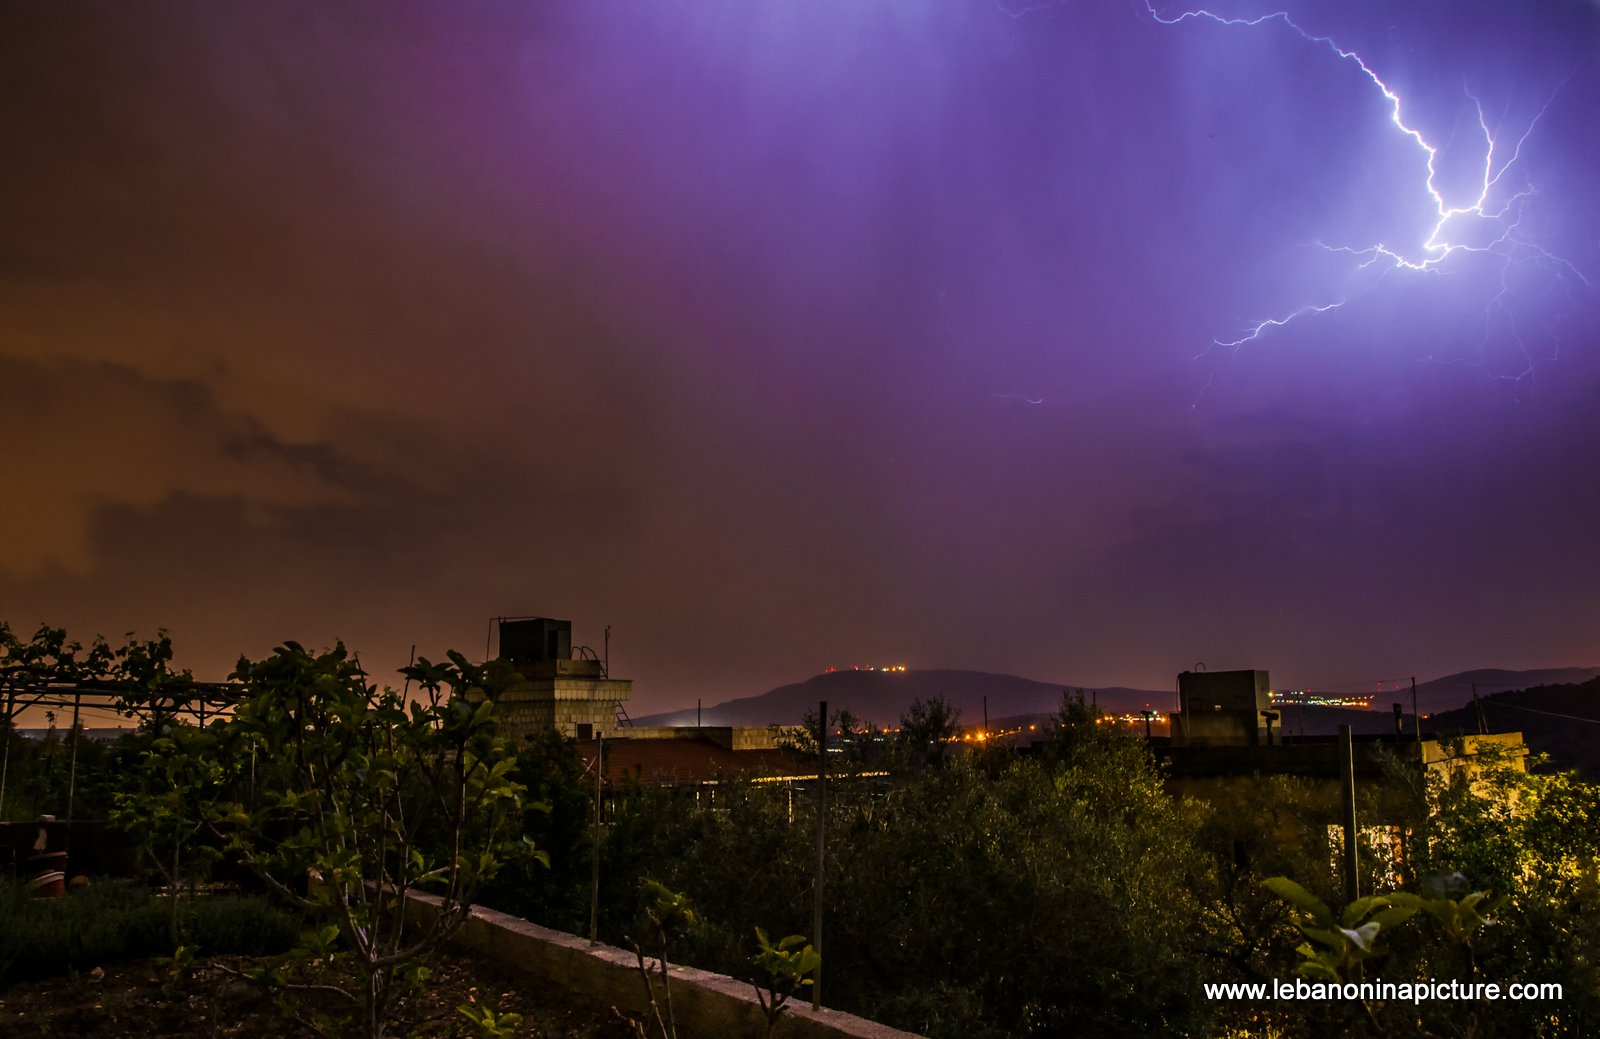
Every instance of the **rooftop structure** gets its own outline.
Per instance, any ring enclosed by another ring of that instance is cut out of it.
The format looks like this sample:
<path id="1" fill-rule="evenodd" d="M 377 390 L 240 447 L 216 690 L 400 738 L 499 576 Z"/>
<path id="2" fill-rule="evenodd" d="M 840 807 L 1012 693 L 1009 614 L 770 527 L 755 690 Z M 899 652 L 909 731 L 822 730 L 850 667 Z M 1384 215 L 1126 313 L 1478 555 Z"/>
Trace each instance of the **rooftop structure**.
<path id="1" fill-rule="evenodd" d="M 1178 677 L 1180 708 L 1171 734 L 1174 746 L 1264 745 L 1269 742 L 1268 727 L 1270 704 L 1270 683 L 1265 670 L 1236 670 L 1213 672 L 1183 672 Z"/>
<path id="2" fill-rule="evenodd" d="M 606 661 L 585 646 L 573 647 L 571 621 L 546 618 L 504 618 L 499 621 L 500 658 L 511 664 L 524 680 L 501 691 L 496 698 L 496 711 L 501 729 L 516 739 L 550 730 L 579 740 L 592 740 L 598 735 L 611 736 L 627 724 L 623 703 L 631 698 L 631 680 L 611 678 Z"/>

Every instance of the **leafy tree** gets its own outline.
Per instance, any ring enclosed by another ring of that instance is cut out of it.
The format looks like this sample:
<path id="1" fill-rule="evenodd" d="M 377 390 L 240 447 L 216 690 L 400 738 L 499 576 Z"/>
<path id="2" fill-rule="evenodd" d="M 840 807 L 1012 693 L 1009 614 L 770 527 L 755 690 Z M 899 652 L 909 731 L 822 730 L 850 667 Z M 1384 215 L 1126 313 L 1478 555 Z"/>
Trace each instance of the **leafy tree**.
<path id="1" fill-rule="evenodd" d="M 288 642 L 264 661 L 241 660 L 233 676 L 243 689 L 233 716 L 206 731 L 205 739 L 175 739 L 149 761 L 183 791 L 183 800 L 171 804 L 172 828 L 199 817 L 277 895 L 306 914 L 312 926 L 298 958 L 264 972 L 262 979 L 291 991 L 308 987 L 336 995 L 360 1017 L 360 1031 L 376 1039 L 385 1034 L 396 980 L 425 978 L 420 961 L 462 924 L 477 892 L 507 859 L 522 853 L 543 856 L 518 842 L 522 787 L 512 777 L 515 752 L 495 731 L 489 694 L 497 676 L 453 653 L 445 664 L 421 659 L 404 673 L 421 691 L 414 701 L 371 685 L 342 645 L 319 654 Z M 361 982 L 354 992 L 308 970 L 339 957 L 353 964 Z M 407 929 L 407 899 L 413 891 L 438 895 L 437 910 L 425 923 Z M 162 805 L 145 800 L 126 804 L 131 816 L 143 811 L 155 828 L 170 825 Z M 305 1022 L 325 1032 L 334 1025 L 313 1014 Z"/>
<path id="2" fill-rule="evenodd" d="M 195 885 L 206 878 L 223 856 L 222 846 L 209 826 L 208 811 L 224 793 L 226 770 L 216 732 L 187 725 L 173 724 L 144 751 L 138 767 L 130 770 L 121 790 L 114 795 L 110 821 L 131 836 L 140 852 L 164 881 L 168 892 L 170 941 L 175 949 L 183 942 L 179 927 L 180 904 L 185 886 L 192 897 Z"/>
<path id="3" fill-rule="evenodd" d="M 594 773 L 586 773 L 572 739 L 553 732 L 529 736 L 517 750 L 517 766 L 512 778 L 527 789 L 518 830 L 550 855 L 547 862 L 524 856 L 509 859 L 483 889 L 480 899 L 502 910 L 570 933 L 587 934 L 589 923 L 594 815 Z M 603 907 L 612 901 L 607 893 Z"/>
<path id="4" fill-rule="evenodd" d="M 887 768 L 891 763 L 893 746 L 887 731 L 861 719 L 848 708 L 842 707 L 830 710 L 826 726 L 820 721 L 817 710 L 809 709 L 803 712 L 800 726 L 771 726 L 778 746 L 813 759 L 817 756 L 821 736 L 826 728 L 830 771 L 847 773 Z"/>
<path id="5" fill-rule="evenodd" d="M 939 695 L 925 701 L 916 699 L 901 717 L 897 737 L 897 748 L 902 760 L 913 768 L 938 767 L 945 762 L 949 749 L 948 744 L 959 732 L 960 710 Z"/>
<path id="6" fill-rule="evenodd" d="M 1194 808 L 1170 797 L 1140 741 L 1122 739 L 1075 765 L 1015 757 L 993 773 L 960 755 L 941 767 L 907 772 L 886 789 L 866 779 L 841 779 L 829 808 L 826 923 L 830 1005 L 934 1036 L 1122 1035 L 1141 1030 L 1164 1034 L 1202 1025 L 1211 1009 L 1195 997 L 1207 965 L 1196 957 L 1203 914 L 1193 893 L 1208 865 L 1193 848 L 1198 822 Z M 616 870 L 647 869 L 693 901 L 701 924 L 684 938 L 684 959 L 711 970 L 749 975 L 748 936 L 757 925 L 777 934 L 802 933 L 810 927 L 815 804 L 770 788 L 733 784 L 719 794 L 717 812 L 692 811 L 693 801 L 658 792 L 633 801 L 608 839 L 608 864 Z M 628 859 L 626 848 L 653 849 Z"/>

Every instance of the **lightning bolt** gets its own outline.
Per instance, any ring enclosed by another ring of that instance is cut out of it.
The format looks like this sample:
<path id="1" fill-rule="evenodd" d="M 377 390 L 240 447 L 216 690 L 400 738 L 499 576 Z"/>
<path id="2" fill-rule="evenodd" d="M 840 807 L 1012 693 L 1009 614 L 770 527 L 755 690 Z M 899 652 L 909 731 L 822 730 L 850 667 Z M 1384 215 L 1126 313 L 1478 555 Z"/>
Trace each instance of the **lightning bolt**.
<path id="1" fill-rule="evenodd" d="M 1332 37 L 1308 31 L 1282 10 L 1253 17 L 1229 17 L 1203 8 L 1165 15 L 1149 0 L 1144 1 L 1150 17 L 1160 25 L 1175 26 L 1190 21 L 1207 21 L 1221 26 L 1255 28 L 1277 25 L 1358 71 L 1384 99 L 1393 128 L 1416 146 L 1421 161 L 1420 192 L 1432 207 L 1431 227 L 1423 240 L 1408 248 L 1381 241 L 1360 245 L 1312 243 L 1328 252 L 1351 255 L 1358 271 L 1374 268 L 1421 274 L 1441 274 L 1447 261 L 1461 254 L 1488 254 L 1500 260 L 1499 290 L 1485 303 L 1485 350 L 1494 314 L 1503 316 L 1527 366 L 1522 372 L 1502 377 L 1519 381 L 1532 377 L 1534 362 L 1507 302 L 1513 269 L 1527 263 L 1539 263 L 1590 288 L 1589 280 L 1571 263 L 1527 238 L 1520 230 L 1523 209 L 1536 192 L 1530 185 L 1511 192 L 1498 188 L 1520 160 L 1523 148 L 1566 82 L 1554 90 L 1505 155 L 1479 100 L 1468 90 L 1466 95 L 1476 110 L 1482 150 L 1481 173 L 1470 197 L 1452 202 L 1438 183 L 1441 146 L 1432 143 L 1418 126 L 1408 122 L 1401 96 L 1356 51 L 1340 46 Z M 1308 305 L 1254 323 L 1232 339 L 1217 338 L 1200 358 L 1217 349 L 1234 351 L 1274 331 L 1345 306 L 1348 298 L 1334 302 Z M 1487 238 L 1464 239 L 1459 232 L 1468 224 L 1488 229 Z"/>

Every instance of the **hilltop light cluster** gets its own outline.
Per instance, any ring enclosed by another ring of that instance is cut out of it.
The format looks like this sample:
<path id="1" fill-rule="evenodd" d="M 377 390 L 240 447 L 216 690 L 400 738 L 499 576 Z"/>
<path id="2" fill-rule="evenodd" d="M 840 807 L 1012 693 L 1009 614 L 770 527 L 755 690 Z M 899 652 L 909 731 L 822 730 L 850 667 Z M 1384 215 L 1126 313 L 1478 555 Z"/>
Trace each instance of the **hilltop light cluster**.
<path id="1" fill-rule="evenodd" d="M 1103 724 L 1141 724 L 1146 720 L 1145 716 L 1134 712 L 1125 712 L 1121 714 L 1103 714 L 1097 720 Z M 1166 714 L 1158 711 L 1152 711 L 1149 717 L 1150 721 L 1157 724 L 1164 724 L 1169 720 Z"/>
<path id="2" fill-rule="evenodd" d="M 1298 706 L 1343 707 L 1363 709 L 1372 709 L 1373 694 L 1364 694 L 1333 692 L 1317 692 L 1309 690 L 1273 690 L 1270 697 L 1273 706 Z"/>
<path id="3" fill-rule="evenodd" d="M 834 673 L 842 671 L 867 671 L 899 673 L 906 672 L 909 667 L 905 664 L 896 664 L 876 666 L 872 665 L 853 665 L 844 666 L 825 666 L 823 673 Z"/>

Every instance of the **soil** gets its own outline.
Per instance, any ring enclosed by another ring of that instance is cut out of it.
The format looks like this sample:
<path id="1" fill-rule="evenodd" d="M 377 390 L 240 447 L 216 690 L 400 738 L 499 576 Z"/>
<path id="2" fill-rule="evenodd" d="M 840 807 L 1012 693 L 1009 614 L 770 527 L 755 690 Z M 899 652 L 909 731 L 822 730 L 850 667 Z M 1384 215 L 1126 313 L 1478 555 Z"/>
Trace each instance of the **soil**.
<path id="1" fill-rule="evenodd" d="M 228 974 L 222 967 L 245 970 L 252 962 L 239 956 L 195 963 L 188 977 L 173 983 L 167 966 L 150 961 L 115 964 L 73 977 L 22 982 L 0 989 L 0 1039 L 80 1037 L 99 1039 L 215 1039 L 219 1037 L 296 1037 L 316 1034 L 287 1015 L 280 1003 L 253 984 Z M 491 965 L 456 957 L 431 962 L 432 974 L 423 992 L 408 991 L 396 998 L 388 1033 L 425 1039 L 467 1039 L 481 1034 L 457 1008 L 463 1004 L 488 1007 L 498 1015 L 520 1013 L 523 1022 L 508 1035 L 546 1039 L 630 1039 L 635 1033 L 610 1008 L 578 1005 L 563 995 L 539 991 L 531 981 Z"/>

